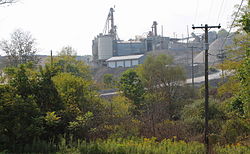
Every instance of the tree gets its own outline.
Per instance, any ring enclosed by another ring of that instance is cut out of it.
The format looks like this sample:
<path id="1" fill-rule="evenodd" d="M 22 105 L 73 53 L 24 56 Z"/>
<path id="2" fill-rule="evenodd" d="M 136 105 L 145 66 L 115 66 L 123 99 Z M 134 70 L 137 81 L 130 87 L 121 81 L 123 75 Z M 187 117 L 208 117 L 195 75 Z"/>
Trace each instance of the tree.
<path id="1" fill-rule="evenodd" d="M 249 121 L 250 113 L 250 53 L 250 42 L 249 19 L 249 12 L 250 2 L 249 0 L 247 6 L 243 6 L 243 10 L 240 15 L 236 21 L 236 25 L 238 29 L 237 33 L 234 39 L 234 43 L 232 47 L 228 50 L 229 55 L 220 66 L 222 68 L 225 70 L 230 71 L 230 74 L 227 76 L 228 80 L 219 87 L 219 95 L 227 95 L 229 96 L 225 99 L 225 103 L 227 108 L 228 121 L 223 125 L 223 129 L 222 133 L 229 142 L 239 142 L 236 140 L 240 139 L 249 138 L 249 133 L 244 134 L 249 131 L 249 127 L 247 131 L 245 131 L 245 126 L 249 126 Z M 245 123 L 247 125 L 242 125 Z"/>
<path id="2" fill-rule="evenodd" d="M 32 80 L 33 76 L 29 69 L 27 65 L 20 65 L 20 67 L 14 68 L 10 68 L 5 70 L 6 76 L 8 76 L 8 80 L 5 85 L 0 86 L 0 118 L 1 122 L 0 127 L 0 144 L 6 149 L 12 150 L 16 150 L 20 148 L 26 144 L 31 144 L 35 138 L 40 136 L 43 132 L 41 113 L 40 109 L 35 96 L 34 91 L 36 84 L 37 83 Z M 0 145 L 0 151 L 2 148 Z"/>
<path id="3" fill-rule="evenodd" d="M 36 43 L 35 40 L 29 32 L 26 32 L 19 29 L 18 29 L 12 33 L 10 41 L 6 40 L 1 41 L 0 44 L 0 48 L 6 53 L 8 60 L 9 65 L 12 66 L 18 66 L 19 64 L 23 64 L 28 62 L 32 62 L 36 63 L 38 62 L 38 58 L 36 56 L 37 48 L 35 47 Z"/>
<path id="4" fill-rule="evenodd" d="M 249 32 L 247 33 L 240 33 L 235 37 L 234 41 L 235 41 L 234 45 L 229 51 L 229 55 L 227 58 L 219 67 L 223 69 L 232 72 L 227 76 L 228 78 L 228 82 L 223 83 L 219 88 L 219 94 L 222 95 L 228 95 L 231 103 L 230 102 L 233 111 L 234 110 L 238 115 L 243 116 L 250 116 L 250 110 L 249 95 L 250 87 L 249 89 L 250 81 L 250 74 L 249 70 L 250 65 L 249 61 L 250 51 L 250 34 Z"/>
<path id="5" fill-rule="evenodd" d="M 173 60 L 170 56 L 162 54 L 157 56 L 155 55 L 149 55 L 146 59 L 143 64 L 136 68 L 136 71 L 141 81 L 143 86 L 146 90 L 143 101 L 144 105 L 144 111 L 141 117 L 141 119 L 144 123 L 145 130 L 147 130 L 155 136 L 156 134 L 156 124 L 163 121 L 165 119 L 175 119 L 174 112 L 175 114 L 174 105 L 179 99 L 178 92 L 182 89 L 180 88 L 185 81 L 184 73 L 182 68 L 173 64 Z"/>
<path id="6" fill-rule="evenodd" d="M 106 87 L 112 87 L 114 82 L 114 78 L 112 74 L 104 74 L 103 79 L 103 83 L 104 83 Z"/>
<path id="7" fill-rule="evenodd" d="M 58 53 L 58 56 L 53 59 L 53 66 L 61 72 L 68 73 L 70 73 L 76 76 L 81 77 L 88 80 L 91 80 L 90 71 L 89 66 L 87 65 L 82 61 L 76 60 L 76 52 L 72 47 L 68 46 L 69 47 L 63 47 L 60 53 Z"/>
<path id="8" fill-rule="evenodd" d="M 226 37 L 228 32 L 226 31 L 228 30 L 226 30 L 222 28 L 222 29 L 219 30 L 217 36 L 218 34 L 218 38 L 222 38 Z"/>
<path id="9" fill-rule="evenodd" d="M 172 58 L 166 55 L 161 55 L 155 56 L 150 54 L 142 65 L 138 67 L 137 71 L 144 85 L 149 93 L 153 93 L 155 92 L 162 95 L 162 97 L 166 98 L 169 103 L 173 101 L 175 95 L 179 88 L 179 86 L 185 82 L 185 77 L 183 69 L 179 66 L 175 65 L 173 65 L 173 61 Z"/>
<path id="10" fill-rule="evenodd" d="M 120 79 L 119 85 L 119 89 L 123 92 L 123 95 L 133 101 L 134 104 L 136 105 L 137 109 L 140 109 L 141 103 L 142 103 L 145 92 L 144 87 L 141 80 L 137 74 L 137 72 L 136 71 L 132 69 L 129 69 L 123 73 Z"/>
<path id="11" fill-rule="evenodd" d="M 104 108 L 104 112 L 105 110 L 103 117 L 105 118 L 105 122 L 104 129 L 108 132 L 110 132 L 111 137 L 123 137 L 134 136 L 138 135 L 139 130 L 138 129 L 138 125 L 139 121 L 134 119 L 131 113 L 132 109 L 134 109 L 134 105 L 132 104 L 133 102 L 126 97 L 122 96 L 115 96 L 108 102 L 103 102 Z"/>
<path id="12" fill-rule="evenodd" d="M 250 10 L 249 12 L 250 6 L 250 1 L 248 0 L 248 5 L 245 7 L 247 8 L 244 12 L 244 13 L 239 21 L 239 23 L 240 23 L 242 27 L 245 32 L 250 33 Z"/>
<path id="13" fill-rule="evenodd" d="M 62 48 L 61 51 L 57 54 L 60 56 L 76 56 L 77 54 L 76 50 L 74 48 L 70 46 L 66 46 Z"/>
<path id="14" fill-rule="evenodd" d="M 97 127 L 101 118 L 102 109 L 101 108 L 100 99 L 98 98 L 96 93 L 91 86 L 93 82 L 86 80 L 81 77 L 73 75 L 70 73 L 59 73 L 58 75 L 54 76 L 52 80 L 55 85 L 58 92 L 59 93 L 65 107 L 64 111 L 60 111 L 61 122 L 63 126 L 73 132 L 72 132 L 75 138 L 83 137 L 87 139 L 91 129 Z"/>

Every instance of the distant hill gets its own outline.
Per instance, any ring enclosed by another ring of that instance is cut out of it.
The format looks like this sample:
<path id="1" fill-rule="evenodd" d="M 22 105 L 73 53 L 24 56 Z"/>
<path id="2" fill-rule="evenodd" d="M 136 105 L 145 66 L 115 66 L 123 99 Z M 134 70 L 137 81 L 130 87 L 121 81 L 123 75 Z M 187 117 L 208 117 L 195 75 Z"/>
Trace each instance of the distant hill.
<path id="1" fill-rule="evenodd" d="M 76 59 L 80 61 L 84 61 L 85 63 L 90 65 L 90 63 L 92 60 L 92 56 L 90 55 L 86 55 L 84 56 L 76 56 Z M 40 60 L 38 64 L 39 65 L 44 66 L 47 61 L 49 60 L 50 56 L 46 55 L 37 55 Z M 0 56 L 0 70 L 2 70 L 5 66 L 6 68 L 6 63 L 7 57 L 5 56 Z"/>

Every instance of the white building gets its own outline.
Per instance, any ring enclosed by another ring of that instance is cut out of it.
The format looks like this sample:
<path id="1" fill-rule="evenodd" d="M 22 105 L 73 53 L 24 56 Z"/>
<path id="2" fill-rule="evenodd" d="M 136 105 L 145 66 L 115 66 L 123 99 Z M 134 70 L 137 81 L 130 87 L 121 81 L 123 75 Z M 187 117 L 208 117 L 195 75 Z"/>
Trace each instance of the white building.
<path id="1" fill-rule="evenodd" d="M 142 54 L 138 55 L 135 55 L 121 56 L 112 57 L 106 60 L 107 64 L 107 66 L 111 68 L 124 67 L 133 67 L 137 65 L 142 64 L 144 60 L 144 55 Z"/>

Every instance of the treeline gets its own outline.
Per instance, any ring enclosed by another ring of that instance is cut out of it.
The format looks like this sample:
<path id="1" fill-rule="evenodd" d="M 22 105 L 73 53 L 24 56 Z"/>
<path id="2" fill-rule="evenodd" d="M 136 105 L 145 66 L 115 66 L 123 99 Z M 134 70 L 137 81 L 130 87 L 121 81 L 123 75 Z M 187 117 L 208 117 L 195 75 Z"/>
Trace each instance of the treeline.
<path id="1" fill-rule="evenodd" d="M 203 89 L 195 90 L 184 84 L 185 80 L 183 69 L 179 66 L 172 65 L 172 61 L 171 57 L 164 55 L 155 56 L 153 55 L 147 57 L 145 63 L 136 68 L 127 70 L 116 83 L 118 88 L 122 91 L 119 95 L 109 100 L 101 99 L 98 95 L 97 90 L 98 88 L 91 77 L 89 67 L 80 61 L 76 61 L 74 56 L 65 53 L 53 59 L 53 64 L 49 61 L 44 68 L 40 67 L 38 68 L 31 63 L 22 64 L 17 67 L 9 67 L 5 69 L 5 76 L 1 77 L 3 82 L 0 86 L 0 150 L 6 150 L 10 152 L 54 152 L 60 150 L 63 139 L 66 147 L 76 145 L 76 143 L 83 140 L 87 142 L 93 141 L 97 139 L 118 138 L 141 137 L 149 138 L 154 137 L 159 141 L 166 138 L 178 140 L 203 142 L 204 107 L 203 102 Z M 211 144 L 228 144 L 239 143 L 244 145 L 248 145 L 249 133 L 249 113 L 244 98 L 249 99 L 248 95 L 243 97 L 243 94 L 249 95 L 242 87 L 238 87 L 242 90 L 240 99 L 236 93 L 221 92 L 213 94 L 213 99 L 210 100 L 210 140 Z M 244 81 L 238 84 L 246 85 Z M 240 70 L 245 70 L 241 65 Z M 245 71 L 249 71 L 247 67 Z"/>

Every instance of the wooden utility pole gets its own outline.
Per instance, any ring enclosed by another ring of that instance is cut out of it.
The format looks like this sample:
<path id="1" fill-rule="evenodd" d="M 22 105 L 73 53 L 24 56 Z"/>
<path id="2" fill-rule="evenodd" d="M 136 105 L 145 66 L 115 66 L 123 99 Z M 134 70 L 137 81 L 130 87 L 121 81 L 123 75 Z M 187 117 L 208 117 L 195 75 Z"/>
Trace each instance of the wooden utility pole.
<path id="1" fill-rule="evenodd" d="M 51 58 L 50 56 L 51 60 L 51 67 L 53 64 L 53 58 L 52 49 L 51 51 L 51 56 L 50 54 Z"/>
<path id="2" fill-rule="evenodd" d="M 209 48 L 208 39 L 208 33 L 209 29 L 216 28 L 220 29 L 218 28 L 222 27 L 220 25 L 216 26 L 208 26 L 206 23 L 205 26 L 199 26 L 195 27 L 193 24 L 192 28 L 195 29 L 199 29 L 197 28 L 204 29 L 205 31 L 205 122 L 204 139 L 206 147 L 206 154 L 208 154 L 210 153 L 209 148 L 208 129 L 208 108 L 209 100 L 208 83 L 208 52 Z"/>
<path id="3" fill-rule="evenodd" d="M 191 67 L 192 67 L 191 71 L 192 85 L 193 91 L 194 89 L 194 55 L 193 51 L 194 53 L 194 48 L 199 48 L 192 45 L 191 47 L 187 47 L 192 49 L 192 63 Z"/>

